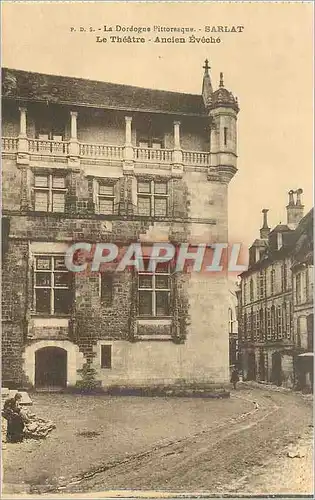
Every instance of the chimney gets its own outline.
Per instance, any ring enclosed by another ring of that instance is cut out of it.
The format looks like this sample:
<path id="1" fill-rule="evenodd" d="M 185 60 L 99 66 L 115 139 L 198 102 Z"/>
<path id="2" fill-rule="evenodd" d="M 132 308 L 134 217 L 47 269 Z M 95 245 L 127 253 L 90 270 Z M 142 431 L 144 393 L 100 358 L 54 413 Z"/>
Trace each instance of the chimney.
<path id="1" fill-rule="evenodd" d="M 304 191 L 300 188 L 295 191 L 290 189 L 289 193 L 289 202 L 286 208 L 287 210 L 287 224 L 289 228 L 294 230 L 298 225 L 300 221 L 303 217 L 304 210 L 304 206 L 301 202 L 301 195 Z M 296 194 L 296 202 L 294 202 L 294 194 Z"/>
<path id="2" fill-rule="evenodd" d="M 263 216 L 263 224 L 261 229 L 260 230 L 260 238 L 263 239 L 268 239 L 268 236 L 270 232 L 270 228 L 268 227 L 267 216 L 269 209 L 264 209 L 262 210 Z"/>
<path id="3" fill-rule="evenodd" d="M 209 98 L 210 99 L 213 92 L 210 75 L 209 72 L 210 68 L 208 59 L 205 60 L 205 65 L 203 66 L 204 72 L 202 88 L 202 96 L 206 107 L 209 102 Z"/>

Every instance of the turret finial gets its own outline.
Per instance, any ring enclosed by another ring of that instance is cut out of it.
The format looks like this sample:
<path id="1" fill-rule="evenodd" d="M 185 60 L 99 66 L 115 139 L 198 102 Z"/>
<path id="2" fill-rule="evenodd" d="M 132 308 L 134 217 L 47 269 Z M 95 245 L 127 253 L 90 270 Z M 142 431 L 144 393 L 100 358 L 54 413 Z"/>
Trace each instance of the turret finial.
<path id="1" fill-rule="evenodd" d="M 206 106 L 208 106 L 210 101 L 211 101 L 211 97 L 213 92 L 210 75 L 209 72 L 210 68 L 208 59 L 206 59 L 203 68 L 204 68 L 204 72 L 202 88 L 202 94 L 205 105 Z"/>
<path id="2" fill-rule="evenodd" d="M 219 87 L 224 87 L 224 79 L 223 72 L 220 72 L 220 80 Z"/>
<path id="3" fill-rule="evenodd" d="M 204 71 L 205 69 L 205 74 L 208 74 L 209 69 L 211 69 L 209 65 L 209 62 L 207 58 L 203 67 Z"/>

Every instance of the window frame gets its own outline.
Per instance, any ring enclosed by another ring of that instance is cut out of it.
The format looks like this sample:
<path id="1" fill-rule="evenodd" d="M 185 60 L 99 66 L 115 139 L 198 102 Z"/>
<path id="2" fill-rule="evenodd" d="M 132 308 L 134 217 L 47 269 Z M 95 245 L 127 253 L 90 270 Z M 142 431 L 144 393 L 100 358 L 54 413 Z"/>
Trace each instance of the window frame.
<path id="1" fill-rule="evenodd" d="M 275 269 L 271 269 L 270 278 L 270 293 L 272 297 L 275 293 L 276 276 L 276 272 Z"/>
<path id="2" fill-rule="evenodd" d="M 33 193 L 34 199 L 33 206 L 35 212 L 52 213 L 65 213 L 66 197 L 68 192 L 67 181 L 67 175 L 63 172 L 59 174 L 55 172 L 46 172 L 34 171 Z M 42 210 L 36 209 L 36 193 L 47 193 L 47 210 Z M 60 194 L 64 194 L 64 206 L 62 211 L 58 210 L 54 210 L 54 193 Z M 47 186 L 36 186 L 36 177 L 47 177 Z M 54 187 L 54 178 L 60 178 L 64 179 L 64 188 Z"/>
<path id="3" fill-rule="evenodd" d="M 250 280 L 249 288 L 250 286 L 250 302 L 253 302 L 254 300 L 254 281 L 252 277 Z"/>
<path id="4" fill-rule="evenodd" d="M 277 339 L 282 339 L 283 337 L 283 316 L 282 305 L 278 305 L 276 309 L 276 329 Z"/>
<path id="5" fill-rule="evenodd" d="M 265 291 L 266 293 L 265 286 L 266 282 L 265 278 L 265 274 L 264 270 L 261 270 L 259 273 L 259 278 L 258 276 L 259 282 L 259 298 L 261 299 L 265 297 Z"/>
<path id="6" fill-rule="evenodd" d="M 170 262 L 166 263 L 167 267 L 167 272 L 156 272 L 156 268 L 154 272 L 146 271 L 137 271 L 137 314 L 138 318 L 143 319 L 147 318 L 154 319 L 170 318 L 171 316 L 170 305 L 171 307 L 171 294 L 172 290 L 171 283 L 171 276 L 172 272 Z M 149 293 L 151 296 L 151 314 L 140 314 L 140 294 L 145 292 Z M 167 306 L 169 314 L 165 314 L 161 315 L 157 314 L 157 294 L 162 292 L 163 293 L 167 293 Z M 168 276 L 168 287 L 166 288 L 156 287 L 156 276 Z M 151 287 L 140 287 L 140 277 L 145 276 L 151 277 Z M 143 259 L 144 264 L 147 260 L 149 263 L 149 258 L 147 259 Z M 146 265 L 143 266 L 146 270 Z"/>
<path id="7" fill-rule="evenodd" d="M 228 144 L 228 127 L 225 126 L 223 129 L 223 134 L 224 146 L 227 146 Z"/>
<path id="8" fill-rule="evenodd" d="M 160 138 L 156 137 L 148 137 L 146 138 L 142 137 L 137 140 L 137 147 L 141 148 L 142 149 L 165 149 L 164 144 L 164 140 Z M 158 148 L 154 148 L 153 145 L 155 144 L 159 144 L 161 146 Z M 140 144 L 146 144 L 146 146 Z"/>
<path id="9" fill-rule="evenodd" d="M 287 289 L 287 267 L 286 262 L 283 262 L 281 266 L 281 289 L 284 293 Z"/>
<path id="10" fill-rule="evenodd" d="M 298 305 L 302 304 L 302 273 L 300 272 L 298 272 L 295 277 L 295 288 L 296 304 Z"/>
<path id="11" fill-rule="evenodd" d="M 111 343 L 101 343 L 100 346 L 100 368 L 105 370 L 109 370 L 113 369 L 113 344 Z M 102 352 L 104 347 L 107 348 L 109 347 L 110 349 L 110 366 L 104 366 L 102 362 L 103 360 Z"/>
<path id="12" fill-rule="evenodd" d="M 114 215 L 115 211 L 115 201 L 116 197 L 115 192 L 115 183 L 108 180 L 102 180 L 98 179 L 97 182 L 97 190 L 96 195 L 97 203 L 96 210 L 97 214 L 102 215 Z M 112 204 L 112 211 L 110 212 L 105 212 L 100 210 L 100 201 L 103 200 L 110 201 Z M 112 194 L 104 194 L 100 193 L 100 190 L 102 186 L 110 187 L 112 190 Z"/>
<path id="13" fill-rule="evenodd" d="M 271 340 L 272 338 L 272 316 L 271 309 L 269 306 L 267 309 L 267 340 Z"/>
<path id="14" fill-rule="evenodd" d="M 99 273 L 99 296 L 103 307 L 109 308 L 113 307 L 114 295 L 114 280 L 113 273 L 104 271 L 106 272 L 103 272 Z M 104 283 L 105 278 L 110 280 L 110 297 L 105 297 L 105 294 L 103 293 Z"/>
<path id="15" fill-rule="evenodd" d="M 137 199 L 138 215 L 145 217 L 168 217 L 169 213 L 169 184 L 168 179 L 163 180 L 151 179 L 145 179 L 137 178 Z M 149 214 L 139 213 L 139 199 L 145 200 L 149 200 Z M 165 202 L 165 214 L 157 214 L 156 212 L 155 201 L 158 199 L 163 199 Z M 155 188 L 157 184 L 164 184 L 166 189 L 165 190 L 165 194 L 161 193 L 156 193 Z M 141 192 L 139 189 L 139 184 L 149 184 L 149 193 Z"/>
<path id="16" fill-rule="evenodd" d="M 71 315 L 71 310 L 73 302 L 73 293 L 71 285 L 72 278 L 71 273 L 65 266 L 65 269 L 55 269 L 55 258 L 64 258 L 64 254 L 53 254 L 35 253 L 33 256 L 34 261 L 33 270 L 33 310 L 36 315 L 67 317 Z M 57 290 L 68 290 L 69 294 L 72 294 L 72 303 L 68 312 L 56 312 L 55 291 Z M 49 307 L 49 312 L 37 311 L 37 290 L 50 290 Z M 68 274 L 70 278 L 68 285 L 56 286 L 55 279 L 55 273 L 61 273 Z M 50 274 L 50 285 L 38 285 L 36 282 L 36 275 L 44 274 Z M 50 259 L 50 269 L 37 269 L 37 258 Z"/>

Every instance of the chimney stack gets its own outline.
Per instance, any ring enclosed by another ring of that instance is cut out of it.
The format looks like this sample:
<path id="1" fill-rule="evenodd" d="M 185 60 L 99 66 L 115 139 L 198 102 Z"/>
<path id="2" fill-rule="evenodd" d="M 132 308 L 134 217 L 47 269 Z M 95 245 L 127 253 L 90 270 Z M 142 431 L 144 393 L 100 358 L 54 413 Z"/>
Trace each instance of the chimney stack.
<path id="1" fill-rule="evenodd" d="M 304 191 L 300 188 L 295 191 L 290 189 L 289 193 L 289 202 L 286 208 L 287 210 L 287 224 L 289 228 L 294 230 L 297 226 L 303 217 L 304 211 L 304 206 L 301 201 L 301 195 Z M 294 202 L 294 194 L 296 194 L 296 202 Z"/>
<path id="2" fill-rule="evenodd" d="M 268 236 L 270 232 L 270 228 L 268 227 L 267 216 L 269 209 L 264 209 L 262 210 L 263 216 L 263 224 L 261 229 L 260 230 L 260 238 L 263 239 L 268 239 Z"/>

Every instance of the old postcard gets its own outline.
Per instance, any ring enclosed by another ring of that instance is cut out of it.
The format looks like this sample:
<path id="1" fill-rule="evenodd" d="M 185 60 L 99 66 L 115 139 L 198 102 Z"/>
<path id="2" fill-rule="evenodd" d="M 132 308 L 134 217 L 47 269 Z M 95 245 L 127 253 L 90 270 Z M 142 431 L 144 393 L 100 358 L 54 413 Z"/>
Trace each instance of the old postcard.
<path id="1" fill-rule="evenodd" d="M 313 496 L 313 133 L 313 2 L 6 2 L 2 2 L 2 493 L 5 498 L 46 497 L 183 497 L 299 495 L 304 498 Z"/>

